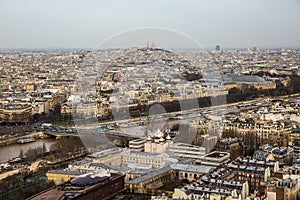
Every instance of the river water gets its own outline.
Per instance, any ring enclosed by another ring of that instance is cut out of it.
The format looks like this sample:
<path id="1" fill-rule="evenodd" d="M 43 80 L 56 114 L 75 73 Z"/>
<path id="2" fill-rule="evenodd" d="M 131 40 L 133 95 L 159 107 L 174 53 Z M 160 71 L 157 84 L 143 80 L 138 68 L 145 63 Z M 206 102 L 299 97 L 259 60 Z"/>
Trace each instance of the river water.
<path id="1" fill-rule="evenodd" d="M 7 161 L 11 159 L 19 156 L 20 154 L 21 149 L 22 149 L 24 154 L 31 148 L 42 147 L 45 142 L 46 150 L 47 151 L 49 150 L 51 145 L 54 144 L 55 144 L 56 140 L 52 138 L 46 138 L 44 139 L 39 139 L 34 142 L 29 143 L 25 144 L 13 144 L 6 146 L 0 146 L 0 163 L 6 162 Z"/>

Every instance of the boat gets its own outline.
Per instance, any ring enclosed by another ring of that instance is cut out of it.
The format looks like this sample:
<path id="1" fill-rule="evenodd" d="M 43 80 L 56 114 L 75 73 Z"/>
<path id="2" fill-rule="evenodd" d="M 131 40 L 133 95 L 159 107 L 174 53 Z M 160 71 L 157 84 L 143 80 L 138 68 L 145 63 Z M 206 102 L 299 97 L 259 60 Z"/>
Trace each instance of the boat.
<path id="1" fill-rule="evenodd" d="M 17 140 L 17 143 L 20 144 L 24 144 L 32 142 L 35 142 L 37 140 L 34 138 L 24 138 L 26 139 L 21 139 Z"/>

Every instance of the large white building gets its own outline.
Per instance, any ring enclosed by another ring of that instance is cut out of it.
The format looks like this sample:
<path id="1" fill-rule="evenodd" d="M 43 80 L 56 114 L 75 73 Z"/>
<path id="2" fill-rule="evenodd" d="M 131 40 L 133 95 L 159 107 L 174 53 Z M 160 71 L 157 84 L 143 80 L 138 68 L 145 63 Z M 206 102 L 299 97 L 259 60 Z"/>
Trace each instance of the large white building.
<path id="1" fill-rule="evenodd" d="M 129 141 L 129 148 L 134 150 L 137 151 L 144 151 L 144 145 L 146 141 L 146 139 L 137 139 Z"/>
<path id="2" fill-rule="evenodd" d="M 197 146 L 189 144 L 183 143 L 172 143 L 169 148 L 169 151 L 172 155 L 173 156 L 187 158 L 198 160 L 199 159 L 203 156 L 204 156 L 206 152 L 206 148 L 204 147 Z"/>
<path id="3" fill-rule="evenodd" d="M 158 153 L 162 153 L 167 152 L 174 157 L 180 157 L 192 159 L 199 159 L 203 156 L 204 156 L 206 152 L 206 148 L 185 143 L 181 143 L 173 142 L 170 136 L 168 134 L 165 138 L 164 133 L 163 133 L 159 130 L 158 130 L 154 133 L 153 137 L 148 136 L 147 140 L 144 144 L 144 150 L 145 152 Z"/>

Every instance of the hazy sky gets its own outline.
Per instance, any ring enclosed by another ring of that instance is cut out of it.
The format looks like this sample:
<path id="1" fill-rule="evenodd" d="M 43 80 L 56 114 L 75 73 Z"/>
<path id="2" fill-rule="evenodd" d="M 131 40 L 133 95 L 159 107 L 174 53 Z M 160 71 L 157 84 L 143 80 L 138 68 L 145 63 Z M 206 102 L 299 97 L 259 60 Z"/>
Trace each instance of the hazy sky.
<path id="1" fill-rule="evenodd" d="M 168 29 L 173 29 L 186 34 L 195 39 L 206 48 L 214 47 L 217 43 L 223 47 L 300 47 L 300 0 L 180 0 L 153 0 L 149 1 L 137 0 L 64 0 L 1 0 L 0 9 L 0 48 L 54 48 L 58 47 L 75 48 L 92 48 L 104 40 L 120 32 L 141 27 L 160 27 Z M 151 39 L 151 33 L 143 32 L 150 41 L 157 42 L 155 37 Z M 125 40 L 129 43 L 134 43 L 135 37 L 130 36 Z"/>

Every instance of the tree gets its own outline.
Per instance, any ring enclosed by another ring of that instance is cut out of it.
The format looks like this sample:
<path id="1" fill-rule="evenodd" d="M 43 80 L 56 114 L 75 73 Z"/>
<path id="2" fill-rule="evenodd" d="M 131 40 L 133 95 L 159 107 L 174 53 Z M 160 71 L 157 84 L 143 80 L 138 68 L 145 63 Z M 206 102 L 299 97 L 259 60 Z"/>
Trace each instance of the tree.
<path id="1" fill-rule="evenodd" d="M 19 185 L 18 188 L 18 192 L 20 197 L 22 197 L 24 192 L 24 189 L 22 185 Z"/>
<path id="2" fill-rule="evenodd" d="M 45 141 L 43 144 L 42 150 L 42 154 L 45 154 L 46 152 L 47 151 Z"/>
<path id="3" fill-rule="evenodd" d="M 22 148 L 19 153 L 19 156 L 22 160 L 24 157 L 24 152 Z"/>
<path id="4" fill-rule="evenodd" d="M 52 153 L 50 156 L 49 154 L 46 158 L 48 161 L 53 162 L 55 159 L 55 157 Z"/>

